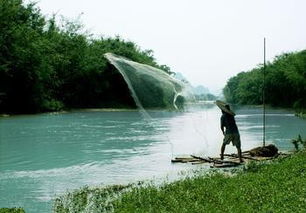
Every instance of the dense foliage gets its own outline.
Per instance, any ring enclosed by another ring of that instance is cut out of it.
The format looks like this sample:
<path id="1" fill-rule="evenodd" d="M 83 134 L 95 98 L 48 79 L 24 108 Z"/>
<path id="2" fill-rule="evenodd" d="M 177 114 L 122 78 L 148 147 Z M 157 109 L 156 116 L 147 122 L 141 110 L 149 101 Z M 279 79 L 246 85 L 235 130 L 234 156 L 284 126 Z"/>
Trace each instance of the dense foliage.
<path id="1" fill-rule="evenodd" d="M 87 187 L 57 199 L 54 208 L 55 212 L 77 212 L 86 210 L 89 212 L 102 212 L 106 211 L 121 212 L 302 212 L 306 207 L 306 201 L 305 197 L 306 189 L 305 175 L 306 163 L 306 152 L 303 151 L 291 156 L 274 160 L 273 163 L 261 164 L 252 163 L 246 165 L 245 170 L 233 175 L 228 175 L 217 172 L 206 175 L 199 174 L 198 176 L 193 177 L 166 184 L 159 187 L 151 184 L 147 185 L 133 186 L 129 189 L 117 186 L 99 189 L 99 188 L 90 189 Z"/>
<path id="2" fill-rule="evenodd" d="M 273 62 L 267 64 L 266 68 L 265 99 L 267 104 L 274 106 L 278 106 L 300 108 L 306 108 L 306 50 L 290 53 L 285 53 L 275 58 Z M 263 65 L 246 72 L 242 72 L 235 76 L 229 79 L 223 91 L 224 95 L 228 102 L 240 104 L 262 104 L 263 78 Z"/>
<path id="3" fill-rule="evenodd" d="M 25 211 L 21 208 L 0 208 L 0 213 L 25 213 Z"/>
<path id="4" fill-rule="evenodd" d="M 118 73 L 113 71 L 113 67 L 108 64 L 102 54 L 109 52 L 124 56 L 132 60 L 160 68 L 169 73 L 170 69 L 165 65 L 157 65 L 151 50 L 142 50 L 134 43 L 130 41 L 125 41 L 119 37 L 94 39 L 84 31 L 82 25 L 76 21 L 72 22 L 63 20 L 59 25 L 56 21 L 56 16 L 49 19 L 45 18 L 34 4 L 23 5 L 22 0 L 0 0 L 0 7 L 0 113 L 23 113 L 59 110 L 65 107 L 134 107 L 135 105 L 128 92 L 127 87 Z"/>

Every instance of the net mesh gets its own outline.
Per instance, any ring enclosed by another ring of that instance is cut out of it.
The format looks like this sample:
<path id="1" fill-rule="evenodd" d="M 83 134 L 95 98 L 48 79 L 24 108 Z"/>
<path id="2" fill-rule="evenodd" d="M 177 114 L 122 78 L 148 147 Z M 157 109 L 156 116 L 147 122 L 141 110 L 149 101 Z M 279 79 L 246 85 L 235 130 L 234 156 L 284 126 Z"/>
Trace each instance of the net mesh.
<path id="1" fill-rule="evenodd" d="M 181 81 L 174 78 L 165 72 L 161 70 L 151 66 L 135 62 L 121 56 L 110 53 L 103 54 L 109 62 L 120 72 L 124 79 L 127 84 L 133 98 L 137 106 L 141 110 L 152 108 L 182 109 L 184 104 L 188 99 L 189 95 L 190 96 L 185 84 Z"/>

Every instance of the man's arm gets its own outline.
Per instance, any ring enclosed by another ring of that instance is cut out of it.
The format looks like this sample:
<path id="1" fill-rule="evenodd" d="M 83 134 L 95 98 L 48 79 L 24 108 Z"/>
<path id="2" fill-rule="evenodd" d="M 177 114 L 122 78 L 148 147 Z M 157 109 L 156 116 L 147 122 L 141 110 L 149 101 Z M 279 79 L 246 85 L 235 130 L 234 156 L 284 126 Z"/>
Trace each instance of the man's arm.
<path id="1" fill-rule="evenodd" d="M 221 119 L 221 130 L 224 136 L 225 133 L 224 130 L 225 125 L 224 124 L 224 117 L 222 114 Z"/>

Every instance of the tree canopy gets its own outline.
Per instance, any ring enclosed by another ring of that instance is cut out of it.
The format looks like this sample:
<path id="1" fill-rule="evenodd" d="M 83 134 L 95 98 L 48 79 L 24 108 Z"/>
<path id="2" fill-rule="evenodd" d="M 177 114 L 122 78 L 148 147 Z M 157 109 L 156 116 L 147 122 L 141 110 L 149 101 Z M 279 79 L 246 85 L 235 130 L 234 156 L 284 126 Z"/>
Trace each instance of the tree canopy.
<path id="1" fill-rule="evenodd" d="M 126 86 L 117 72 L 111 72 L 114 68 L 108 64 L 102 54 L 109 52 L 124 56 L 134 61 L 147 64 L 161 69 L 171 74 L 170 68 L 165 65 L 158 65 L 151 50 L 142 50 L 133 42 L 124 40 L 118 36 L 114 38 L 108 38 L 102 37 L 94 40 L 88 33 L 84 33 L 83 27 L 78 21 L 65 21 L 58 25 L 55 16 L 49 19 L 42 15 L 39 8 L 33 3 L 25 5 L 22 0 L 0 0 L 0 109 L 0 113 L 29 113 L 59 110 L 63 108 L 102 107 L 134 107 L 135 105 L 128 93 Z"/>
<path id="2" fill-rule="evenodd" d="M 301 108 L 306 108 L 306 50 L 298 51 L 299 52 L 284 53 L 276 57 L 272 62 L 268 62 L 266 68 L 265 86 L 263 87 L 263 64 L 247 72 L 242 72 L 235 76 L 229 79 L 223 91 L 225 97 L 228 102 L 239 104 L 262 104 L 263 100 L 262 95 L 263 88 L 265 88 L 265 97 L 266 103 L 275 106 Z"/>

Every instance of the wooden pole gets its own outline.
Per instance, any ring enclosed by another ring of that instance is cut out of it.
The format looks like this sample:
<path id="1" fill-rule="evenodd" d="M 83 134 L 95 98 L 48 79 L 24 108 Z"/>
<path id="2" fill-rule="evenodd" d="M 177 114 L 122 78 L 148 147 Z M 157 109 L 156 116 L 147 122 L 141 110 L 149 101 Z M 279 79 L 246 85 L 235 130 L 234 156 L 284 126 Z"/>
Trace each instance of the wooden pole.
<path id="1" fill-rule="evenodd" d="M 265 146 L 265 135 L 266 129 L 265 131 L 266 125 L 266 117 L 265 113 L 266 115 L 265 99 L 265 86 L 266 64 L 266 38 L 264 38 L 264 59 L 263 76 L 263 92 L 262 90 L 263 94 L 263 146 Z"/>

